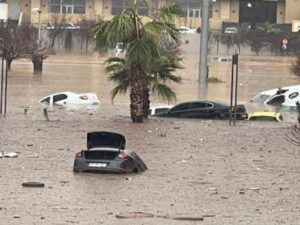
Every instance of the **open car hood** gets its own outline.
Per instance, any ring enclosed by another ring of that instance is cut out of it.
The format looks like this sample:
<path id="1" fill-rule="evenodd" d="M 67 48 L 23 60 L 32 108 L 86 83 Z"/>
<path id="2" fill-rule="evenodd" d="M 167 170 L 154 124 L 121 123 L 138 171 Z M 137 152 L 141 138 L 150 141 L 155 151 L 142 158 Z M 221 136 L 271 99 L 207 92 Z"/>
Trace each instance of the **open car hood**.
<path id="1" fill-rule="evenodd" d="M 87 149 L 89 149 L 99 147 L 109 147 L 121 149 L 125 149 L 125 146 L 126 142 L 125 137 L 121 134 L 110 132 L 101 131 L 99 132 L 93 132 L 87 133 Z"/>

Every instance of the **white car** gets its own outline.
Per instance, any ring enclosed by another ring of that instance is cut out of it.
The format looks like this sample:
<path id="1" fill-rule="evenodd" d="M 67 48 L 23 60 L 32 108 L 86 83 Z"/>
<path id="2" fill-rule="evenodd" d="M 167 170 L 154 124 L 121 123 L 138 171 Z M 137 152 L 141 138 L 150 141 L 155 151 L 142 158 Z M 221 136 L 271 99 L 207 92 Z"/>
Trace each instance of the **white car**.
<path id="1" fill-rule="evenodd" d="M 192 29 L 188 27 L 179 27 L 175 29 L 177 29 L 177 31 L 179 31 L 181 33 L 196 33 L 196 29 Z"/>
<path id="2" fill-rule="evenodd" d="M 210 61 L 217 62 L 232 62 L 232 59 L 227 57 L 214 57 L 210 59 L 212 60 Z"/>
<path id="3" fill-rule="evenodd" d="M 295 107 L 296 103 L 300 101 L 300 85 L 295 85 L 293 86 L 289 86 L 280 88 L 272 89 L 261 92 L 254 97 L 251 101 L 257 103 L 272 105 L 277 106 L 291 106 Z"/>
<path id="4" fill-rule="evenodd" d="M 238 33 L 238 29 L 235 27 L 226 27 L 224 31 L 224 33 L 229 34 L 233 34 Z"/>
<path id="5" fill-rule="evenodd" d="M 150 107 L 149 115 L 152 116 L 156 114 L 164 112 L 168 110 L 174 106 L 171 105 L 164 105 L 160 106 Z"/>
<path id="6" fill-rule="evenodd" d="M 61 29 L 76 30 L 80 29 L 81 27 L 79 25 L 75 25 L 72 23 L 65 23 L 65 24 L 54 26 L 49 26 L 45 29 L 49 30 L 58 29 L 60 28 Z"/>
<path id="7" fill-rule="evenodd" d="M 99 101 L 96 93 L 78 93 L 67 91 L 65 92 L 61 92 L 49 95 L 43 98 L 39 101 L 39 103 L 44 104 L 51 106 L 56 105 L 62 105 L 60 106 L 67 105 L 99 105 L 101 101 Z"/>

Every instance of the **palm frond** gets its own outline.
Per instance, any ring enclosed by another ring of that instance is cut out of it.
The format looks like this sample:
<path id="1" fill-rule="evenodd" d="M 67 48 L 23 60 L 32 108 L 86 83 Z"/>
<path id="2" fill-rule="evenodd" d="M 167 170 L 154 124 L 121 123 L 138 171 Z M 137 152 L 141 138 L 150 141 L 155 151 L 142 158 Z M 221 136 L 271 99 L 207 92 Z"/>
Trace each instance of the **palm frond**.
<path id="1" fill-rule="evenodd" d="M 159 8 L 155 16 L 155 20 L 156 19 L 160 21 L 164 21 L 166 23 L 175 23 L 175 20 L 179 18 L 180 17 L 184 16 L 184 14 L 182 10 L 179 5 L 175 4 L 170 4 L 172 5 L 165 5 Z"/>
<path id="2" fill-rule="evenodd" d="M 121 71 L 125 69 L 126 67 L 126 60 L 124 58 L 114 57 L 110 57 L 112 58 L 108 58 L 105 62 L 106 63 L 105 70 L 105 71 L 110 74 L 113 73 Z"/>
<path id="3" fill-rule="evenodd" d="M 107 45 L 107 37 L 103 35 L 107 27 L 110 22 L 108 21 L 102 21 L 96 24 L 91 27 L 91 31 L 90 31 L 95 40 L 97 49 L 101 52 L 106 52 L 107 50 L 110 46 Z"/>
<path id="4" fill-rule="evenodd" d="M 133 65 L 136 64 L 145 66 L 145 68 L 149 67 L 152 63 L 153 58 L 159 58 L 160 56 L 159 50 L 157 45 L 152 40 L 140 38 L 130 44 L 128 49 L 126 58 L 128 59 L 128 63 Z"/>
<path id="5" fill-rule="evenodd" d="M 110 92 L 111 96 L 112 101 L 116 96 L 118 94 L 126 94 L 127 90 L 127 87 L 124 85 L 122 84 L 120 84 L 118 85 L 112 89 L 111 94 Z"/>
<path id="6" fill-rule="evenodd" d="M 117 15 L 113 17 L 113 18 L 107 26 L 103 34 L 102 35 L 107 37 L 107 44 L 110 45 L 118 43 L 118 42 L 127 43 L 126 41 L 131 39 L 132 35 L 134 31 L 134 28 L 130 20 L 130 16 L 128 16 L 125 12 L 129 10 L 125 10 L 119 15 Z"/>
<path id="7" fill-rule="evenodd" d="M 156 94 L 164 100 L 168 101 L 169 103 L 175 101 L 176 99 L 176 95 L 171 88 L 164 84 L 158 83 L 156 83 L 156 84 L 152 86 L 152 91 L 155 95 Z"/>
<path id="8" fill-rule="evenodd" d="M 153 21 L 146 23 L 143 28 L 143 34 L 146 39 L 148 38 L 149 39 L 153 38 L 154 39 L 159 40 L 159 39 L 164 32 L 165 32 L 166 28 L 165 24 L 159 21 Z"/>

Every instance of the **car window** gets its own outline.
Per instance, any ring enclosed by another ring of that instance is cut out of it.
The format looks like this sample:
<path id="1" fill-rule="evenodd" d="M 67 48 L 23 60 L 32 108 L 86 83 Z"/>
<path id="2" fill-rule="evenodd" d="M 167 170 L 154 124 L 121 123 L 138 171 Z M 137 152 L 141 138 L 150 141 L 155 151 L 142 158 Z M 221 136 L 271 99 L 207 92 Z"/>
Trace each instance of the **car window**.
<path id="1" fill-rule="evenodd" d="M 170 112 L 174 112 L 188 109 L 188 104 L 179 104 L 181 105 L 174 106 L 170 111 Z"/>
<path id="2" fill-rule="evenodd" d="M 281 95 L 277 96 L 276 96 L 269 101 L 268 100 L 267 104 L 274 105 L 278 105 L 282 104 L 285 100 L 285 96 Z"/>
<path id="3" fill-rule="evenodd" d="M 271 95 L 260 94 L 258 95 L 255 97 L 254 97 L 253 101 L 259 103 L 264 103 L 270 96 Z"/>
<path id="4" fill-rule="evenodd" d="M 278 120 L 274 117 L 266 116 L 253 116 L 249 118 L 249 120 L 264 121 L 276 121 Z"/>
<path id="5" fill-rule="evenodd" d="M 59 95 L 54 95 L 53 99 L 53 103 L 58 102 L 56 101 L 60 101 L 66 99 L 67 99 L 67 95 L 65 94 L 57 94 Z"/>
<path id="6" fill-rule="evenodd" d="M 41 103 L 48 103 L 49 105 L 50 101 L 50 97 L 46 97 L 48 98 L 44 98 L 42 101 L 41 99 Z"/>
<path id="7" fill-rule="evenodd" d="M 170 108 L 158 108 L 156 109 L 155 110 L 155 114 L 165 112 Z"/>
<path id="8" fill-rule="evenodd" d="M 213 106 L 212 104 L 203 102 L 199 102 L 195 103 L 192 103 L 190 107 L 190 109 L 194 109 L 205 108 L 209 108 Z"/>

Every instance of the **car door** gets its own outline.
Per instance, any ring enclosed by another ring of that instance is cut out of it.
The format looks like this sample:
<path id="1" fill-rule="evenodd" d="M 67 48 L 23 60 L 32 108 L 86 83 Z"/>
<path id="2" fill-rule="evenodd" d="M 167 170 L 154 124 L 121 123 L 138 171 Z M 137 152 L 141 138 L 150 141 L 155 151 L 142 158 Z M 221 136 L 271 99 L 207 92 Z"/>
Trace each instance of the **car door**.
<path id="1" fill-rule="evenodd" d="M 189 103 L 182 103 L 177 105 L 172 108 L 166 113 L 168 117 L 186 117 Z"/>
<path id="2" fill-rule="evenodd" d="M 190 102 L 182 105 L 180 106 L 182 107 L 177 107 L 174 111 L 174 115 L 175 113 L 177 117 L 192 118 L 206 118 L 209 116 L 209 112 L 213 105 L 205 102 Z"/>
<path id="3" fill-rule="evenodd" d="M 193 106 L 194 108 L 193 112 L 194 110 L 193 117 L 196 118 L 210 118 L 211 113 L 213 109 L 213 104 L 208 102 L 197 102 L 196 104 L 195 102 Z"/>

